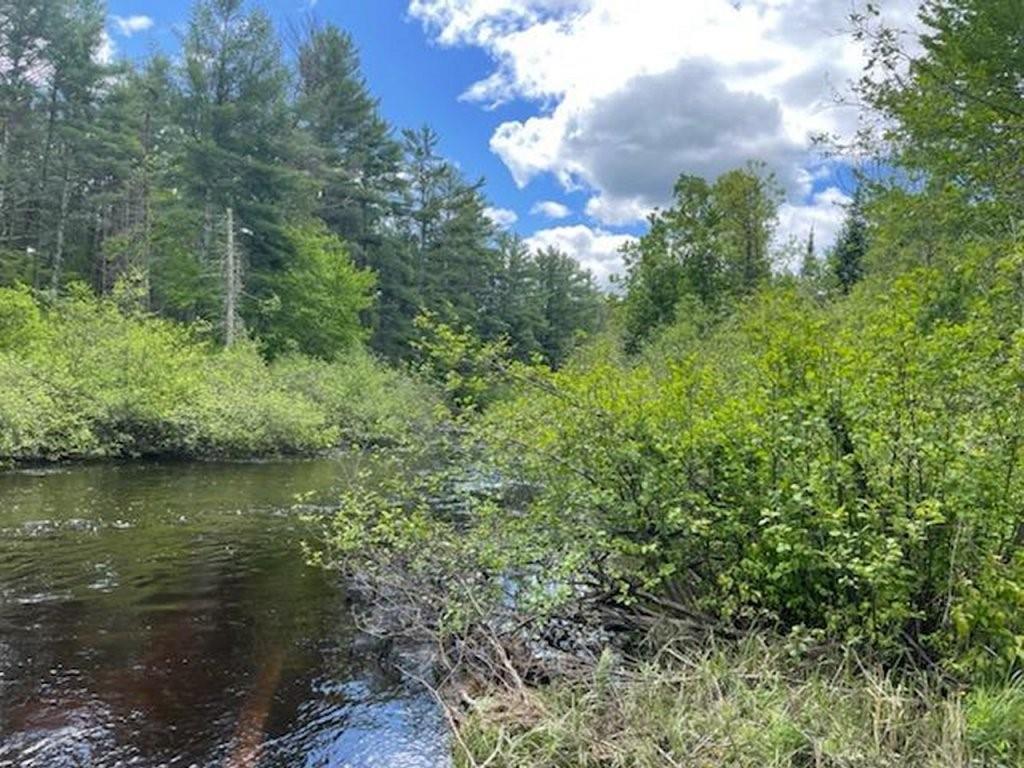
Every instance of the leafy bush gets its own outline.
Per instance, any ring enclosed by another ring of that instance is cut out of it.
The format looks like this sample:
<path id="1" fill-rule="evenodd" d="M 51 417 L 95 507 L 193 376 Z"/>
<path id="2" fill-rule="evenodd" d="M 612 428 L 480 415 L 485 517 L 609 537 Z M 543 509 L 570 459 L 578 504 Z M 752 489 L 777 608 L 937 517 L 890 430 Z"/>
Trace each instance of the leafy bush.
<path id="1" fill-rule="evenodd" d="M 324 413 L 330 423 L 339 426 L 343 439 L 355 443 L 388 442 L 392 443 L 403 442 L 431 425 L 436 405 L 432 390 L 382 363 L 363 349 L 355 349 L 342 359 L 332 362 L 293 355 L 275 361 L 270 371 L 279 386 L 306 398 Z"/>
<path id="2" fill-rule="evenodd" d="M 254 344 L 244 343 L 222 351 L 205 341 L 195 329 L 146 315 L 123 312 L 113 300 L 96 300 L 86 290 L 76 290 L 44 312 L 26 290 L 0 290 L 0 458 L 11 460 L 163 454 L 190 456 L 242 456 L 319 451 L 337 444 L 343 436 L 349 440 L 394 439 L 412 424 L 430 421 L 429 396 L 398 373 L 384 369 L 359 349 L 331 364 L 294 356 L 269 367 Z"/>
<path id="3" fill-rule="evenodd" d="M 681 333 L 671 347 L 674 357 L 623 365 L 611 355 L 592 354 L 560 373 L 541 373 L 520 397 L 491 409 L 483 432 L 505 472 L 540 489 L 528 515 L 549 537 L 551 578 L 570 583 L 596 575 L 628 601 L 643 595 L 666 595 L 697 613 L 744 624 L 763 623 L 901 654 L 941 659 L 954 668 L 999 671 L 1024 663 L 1024 529 L 1019 518 L 1024 499 L 1021 458 L 1024 410 L 1024 335 L 1015 324 L 1024 302 L 1018 283 L 1021 257 L 999 258 L 981 249 L 968 255 L 956 280 L 935 270 L 919 269 L 886 286 L 864 286 L 847 301 L 826 308 L 791 285 L 764 290 L 711 334 Z"/>

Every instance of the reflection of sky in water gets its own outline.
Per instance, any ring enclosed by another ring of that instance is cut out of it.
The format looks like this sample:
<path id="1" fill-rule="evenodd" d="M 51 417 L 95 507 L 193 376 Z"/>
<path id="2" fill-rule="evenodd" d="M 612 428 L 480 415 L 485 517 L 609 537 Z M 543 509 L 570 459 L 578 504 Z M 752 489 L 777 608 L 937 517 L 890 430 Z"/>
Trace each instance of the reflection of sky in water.
<path id="1" fill-rule="evenodd" d="M 303 724 L 287 735 L 265 743 L 262 765 L 316 768 L 440 768 L 449 764 L 447 739 L 443 736 L 445 725 L 430 696 L 394 690 L 375 694 L 363 681 L 319 686 L 321 697 L 304 705 L 299 717 Z"/>
<path id="2" fill-rule="evenodd" d="M 73 710 L 61 712 L 61 724 L 40 724 L 38 728 L 24 731 L 13 736 L 0 743 L 0 765 L 4 768 L 52 768 L 56 765 L 89 766 L 94 764 L 100 755 L 110 759 L 118 750 L 110 724 L 112 715 L 100 702 L 92 701 L 83 703 Z"/>
<path id="3" fill-rule="evenodd" d="M 323 684 L 300 709 L 293 728 L 284 735 L 265 741 L 255 768 L 443 768 L 451 764 L 443 719 L 429 696 L 401 690 L 374 693 L 365 682 Z M 119 719 L 99 701 L 88 701 L 71 710 L 63 709 L 60 715 L 61 724 L 26 730 L 0 743 L 0 768 L 50 768 L 54 766 L 149 765 L 131 745 L 119 744 L 113 725 Z M 183 754 L 158 763 L 161 768 L 208 768 Z"/>

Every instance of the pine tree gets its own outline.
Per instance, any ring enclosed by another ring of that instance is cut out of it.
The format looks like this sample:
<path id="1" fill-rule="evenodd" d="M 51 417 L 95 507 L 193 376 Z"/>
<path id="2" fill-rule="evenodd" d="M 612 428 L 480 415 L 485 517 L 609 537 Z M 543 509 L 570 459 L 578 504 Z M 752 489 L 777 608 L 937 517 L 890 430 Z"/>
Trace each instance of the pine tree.
<path id="1" fill-rule="evenodd" d="M 401 147 L 392 136 L 391 128 L 379 115 L 377 102 L 370 94 L 361 74 L 358 53 L 350 36 L 332 25 L 322 26 L 311 24 L 306 30 L 297 57 L 299 88 L 295 107 L 300 126 L 308 132 L 315 146 L 312 170 L 317 181 L 317 214 L 331 230 L 349 243 L 356 258 L 367 263 L 373 263 L 373 248 L 379 241 L 379 222 L 393 214 L 403 185 L 400 177 Z"/>
<path id="2" fill-rule="evenodd" d="M 859 186 L 848 208 L 844 223 L 829 259 L 830 271 L 843 293 L 849 293 L 853 286 L 862 279 L 864 272 L 864 263 L 868 247 L 868 239 L 867 222 L 864 214 L 861 188 Z"/>
<path id="3" fill-rule="evenodd" d="M 194 8 L 184 43 L 182 119 L 186 136 L 183 161 L 184 176 L 192 205 L 203 213 L 198 248 L 204 273 L 215 275 L 216 221 L 219 213 L 231 207 L 250 262 L 246 290 L 254 300 L 242 312 L 255 328 L 259 326 L 258 308 L 260 299 L 269 298 L 273 274 L 287 266 L 291 254 L 284 227 L 289 211 L 303 212 L 307 206 L 294 164 L 289 162 L 294 138 L 286 97 L 287 74 L 269 18 L 261 11 L 244 12 L 242 0 L 200 0 Z"/>
<path id="4" fill-rule="evenodd" d="M 498 258 L 492 244 L 495 229 L 485 213 L 486 204 L 482 194 L 482 182 L 468 183 L 454 166 L 437 153 L 438 137 L 430 128 L 404 132 L 405 171 L 409 184 L 406 196 L 405 218 L 414 252 L 415 285 L 421 306 L 452 322 L 477 328 L 480 308 L 486 303 L 489 287 L 498 268 Z"/>
<path id="5" fill-rule="evenodd" d="M 51 68 L 47 56 L 49 41 L 52 37 L 52 21 L 61 11 L 57 0 L 49 0 L 33 3 L 3 0 L 0 4 L 0 148 L 0 248 L 4 249 L 6 261 L 10 262 L 15 255 L 36 253 L 38 244 L 27 224 L 33 208 L 38 168 L 36 163 L 40 150 L 39 139 L 45 124 L 40 108 Z M 16 268 L 12 274 L 27 280 L 33 270 Z"/>
<path id="6" fill-rule="evenodd" d="M 597 330 L 602 320 L 603 302 L 589 272 L 583 270 L 574 259 L 554 248 L 548 248 L 536 254 L 533 265 L 542 324 L 537 333 L 541 353 L 548 363 L 557 366 L 565 362 L 581 338 Z"/>
<path id="7" fill-rule="evenodd" d="M 531 252 L 520 237 L 507 233 L 503 233 L 497 238 L 496 253 L 500 266 L 491 283 L 491 291 L 482 309 L 480 335 L 486 340 L 504 338 L 508 340 L 513 355 L 522 360 L 527 360 L 541 349 L 538 335 L 544 322 L 538 297 L 537 276 Z"/>
<path id="8" fill-rule="evenodd" d="M 821 277 L 821 263 L 817 255 L 815 241 L 815 231 L 813 225 L 807 239 L 802 262 L 800 268 L 800 276 L 804 279 L 810 282 L 817 282 Z"/>

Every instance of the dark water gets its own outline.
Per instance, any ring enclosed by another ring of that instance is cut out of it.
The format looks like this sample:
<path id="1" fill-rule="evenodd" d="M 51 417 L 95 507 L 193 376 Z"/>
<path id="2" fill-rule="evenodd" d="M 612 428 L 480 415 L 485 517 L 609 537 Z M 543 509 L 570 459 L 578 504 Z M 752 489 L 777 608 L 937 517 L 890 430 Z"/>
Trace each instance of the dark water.
<path id="1" fill-rule="evenodd" d="M 3 768 L 144 767 L 394 766 L 400 768 L 444 766 L 447 752 L 441 719 L 427 694 L 401 682 L 379 653 L 361 642 L 336 577 L 306 565 L 299 546 L 312 532 L 294 505 L 295 494 L 313 492 L 311 501 L 326 500 L 354 474 L 356 458 L 307 462 L 248 464 L 124 464 L 0 474 L 0 764 Z"/>

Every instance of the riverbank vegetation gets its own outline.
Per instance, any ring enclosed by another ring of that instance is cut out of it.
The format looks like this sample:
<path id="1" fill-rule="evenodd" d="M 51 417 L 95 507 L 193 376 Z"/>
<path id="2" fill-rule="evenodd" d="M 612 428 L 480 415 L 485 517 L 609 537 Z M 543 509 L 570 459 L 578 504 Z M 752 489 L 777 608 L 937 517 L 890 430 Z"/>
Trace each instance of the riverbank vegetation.
<path id="1" fill-rule="evenodd" d="M 438 152 L 439 137 L 428 127 L 399 131 L 384 120 L 362 76 L 354 42 L 343 30 L 311 21 L 294 31 L 294 50 L 287 52 L 267 13 L 237 0 L 196 0 L 178 50 L 130 63 L 105 56 L 105 4 L 83 0 L 39 0 L 0 8 L 0 461 L 135 455 L 250 456 L 313 452 L 344 443 L 391 442 L 424 431 L 435 401 L 427 388 L 414 382 L 416 318 L 425 314 L 470 329 L 477 339 L 506 339 L 517 356 L 561 363 L 603 321 L 604 301 L 588 275 L 569 257 L 552 249 L 537 253 L 493 223 L 481 181 L 469 180 Z"/>
<path id="2" fill-rule="evenodd" d="M 949 768 L 953 766 L 1016 766 L 1024 753 L 1024 690 L 1019 686 L 977 686 L 973 691 L 948 693 L 928 675 L 900 676 L 889 670 L 833 655 L 799 662 L 783 647 L 772 647 L 756 636 L 727 646 L 674 642 L 625 669 L 610 657 L 594 666 L 588 675 L 569 683 L 486 696 L 477 701 L 459 730 L 465 750 L 459 765 L 480 765 L 493 754 L 492 765 L 526 768 L 542 765 L 662 767 L 666 766 L 778 768 L 797 766 L 861 766 L 901 768 Z"/>
<path id="3" fill-rule="evenodd" d="M 188 326 L 136 312 L 125 312 L 115 298 L 97 299 L 83 286 L 56 300 L 38 304 L 28 289 L 0 289 L 0 458 L 19 461 L 134 456 L 243 457 L 318 452 L 344 444 L 403 441 L 433 422 L 430 390 L 386 366 L 358 347 L 331 362 L 289 353 L 267 363 L 255 342 L 240 342 L 227 349 L 206 338 L 202 327 Z"/>
<path id="4" fill-rule="evenodd" d="M 628 267 L 610 329 L 557 370 L 501 358 L 501 349 L 450 330 L 433 352 L 479 460 L 519 493 L 503 498 L 472 482 L 453 520 L 393 493 L 366 499 L 337 518 L 328 546 L 334 558 L 376 578 L 390 602 L 419 608 L 388 613 L 440 640 L 457 750 L 464 765 L 682 765 L 1015 766 L 1023 764 L 1021 675 L 1024 670 L 1024 252 L 1020 176 L 1004 155 L 1018 148 L 1021 17 L 1017 3 L 935 0 L 920 9 L 927 32 L 916 55 L 870 13 L 855 19 L 856 33 L 872 53 L 856 96 L 869 110 L 856 147 L 833 147 L 853 165 L 846 224 L 825 259 L 809 243 L 799 272 L 778 268 L 776 186 L 767 170 L 754 164 L 713 181 L 681 176 L 673 205 L 652 215 L 650 231 L 627 251 Z"/>
<path id="5" fill-rule="evenodd" d="M 234 0 L 199 0 L 177 57 L 114 67 L 99 60 L 104 15 L 98 4 L 51 0 L 5 10 L 0 237 L 0 459 L 17 460 L 130 455 L 238 456 L 314 452 L 341 444 L 399 444 L 411 470 L 346 493 L 315 559 L 348 570 L 372 598 L 368 621 L 435 642 L 459 759 L 468 765 L 1018 766 L 1024 763 L 1024 473 L 1024 178 L 1020 175 L 1022 20 L 1017 0 L 925 0 L 923 46 L 909 45 L 869 12 L 853 20 L 870 62 L 855 92 L 865 120 L 852 147 L 822 136 L 824 163 L 851 186 L 840 238 L 824 255 L 808 243 L 779 243 L 780 189 L 769 168 L 754 162 L 709 180 L 684 174 L 642 238 L 626 248 L 626 273 L 610 297 L 566 254 L 532 251 L 493 224 L 482 188 L 438 154 L 438 138 L 428 127 L 395 135 L 360 77 L 352 40 L 330 25 L 301 30 L 294 58 L 284 57 L 266 15 Z"/>

